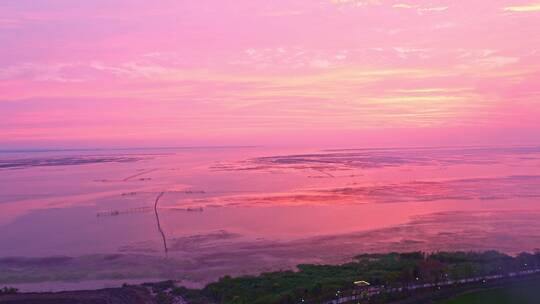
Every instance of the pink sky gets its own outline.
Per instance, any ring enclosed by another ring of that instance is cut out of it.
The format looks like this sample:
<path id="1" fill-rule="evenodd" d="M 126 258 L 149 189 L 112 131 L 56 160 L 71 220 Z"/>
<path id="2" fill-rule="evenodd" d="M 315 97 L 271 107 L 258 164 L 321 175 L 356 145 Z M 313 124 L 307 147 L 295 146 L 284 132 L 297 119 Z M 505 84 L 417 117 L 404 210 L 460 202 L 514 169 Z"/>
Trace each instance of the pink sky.
<path id="1" fill-rule="evenodd" d="M 539 142 L 540 129 L 540 1 L 524 0 L 425 1 L 421 0 L 281 0 L 265 1 L 243 0 L 143 0 L 4 0 L 0 7 L 0 148 L 27 147 L 234 145 L 260 144 L 345 146 L 491 144 L 522 144 Z"/>

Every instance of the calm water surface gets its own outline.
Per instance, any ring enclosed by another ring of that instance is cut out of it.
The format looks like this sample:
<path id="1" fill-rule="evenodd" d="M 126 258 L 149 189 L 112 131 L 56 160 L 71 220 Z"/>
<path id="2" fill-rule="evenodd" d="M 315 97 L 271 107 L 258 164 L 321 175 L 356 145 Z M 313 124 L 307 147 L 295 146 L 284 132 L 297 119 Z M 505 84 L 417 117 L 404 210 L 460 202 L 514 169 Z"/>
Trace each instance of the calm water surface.
<path id="1" fill-rule="evenodd" d="M 296 262 L 338 262 L 360 252 L 398 250 L 479 249 L 494 248 L 512 253 L 540 247 L 540 207 L 540 147 L 380 149 L 318 150 L 271 149 L 262 148 L 245 148 L 67 151 L 0 153 L 0 260 L 0 266 L 9 276 L 0 274 L 0 283 L 17 283 L 55 281 L 60 285 L 64 277 L 40 278 L 40 269 L 18 273 L 7 257 L 38 259 L 53 256 L 69 256 L 79 263 L 82 257 L 120 254 L 124 257 L 137 256 L 152 260 L 144 265 L 158 265 L 162 259 L 177 262 L 175 275 L 156 271 L 151 277 L 172 277 L 188 281 L 205 282 L 231 271 L 243 274 L 294 266 Z M 157 209 L 167 248 L 166 256 L 162 237 L 158 230 L 154 205 L 156 197 L 163 192 Z M 115 275 L 126 280 L 145 276 L 118 269 Z M 111 274 L 80 277 L 80 281 L 111 280 Z M 208 274 L 179 275 L 194 272 L 184 262 Z M 238 256 L 252 262 L 238 263 Z M 210 258 L 215 253 L 221 253 L 221 259 Z M 69 266 L 59 263 L 57 271 Z M 276 250 L 279 246 L 290 249 Z"/>

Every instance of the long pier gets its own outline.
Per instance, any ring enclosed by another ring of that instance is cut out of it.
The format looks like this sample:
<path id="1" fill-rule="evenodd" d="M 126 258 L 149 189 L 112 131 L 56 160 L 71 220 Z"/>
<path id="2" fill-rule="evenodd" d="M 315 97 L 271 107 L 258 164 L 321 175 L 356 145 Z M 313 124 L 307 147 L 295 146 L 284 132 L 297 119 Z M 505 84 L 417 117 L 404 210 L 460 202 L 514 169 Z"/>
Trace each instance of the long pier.
<path id="1" fill-rule="evenodd" d="M 164 251 L 167 258 L 168 256 L 168 250 L 166 238 L 165 234 L 161 226 L 159 217 L 158 206 L 159 201 L 161 198 L 165 193 L 166 192 L 162 192 L 160 193 L 159 193 L 155 200 L 154 207 L 154 211 L 156 219 L 158 231 L 160 232 L 162 238 L 164 249 Z"/>

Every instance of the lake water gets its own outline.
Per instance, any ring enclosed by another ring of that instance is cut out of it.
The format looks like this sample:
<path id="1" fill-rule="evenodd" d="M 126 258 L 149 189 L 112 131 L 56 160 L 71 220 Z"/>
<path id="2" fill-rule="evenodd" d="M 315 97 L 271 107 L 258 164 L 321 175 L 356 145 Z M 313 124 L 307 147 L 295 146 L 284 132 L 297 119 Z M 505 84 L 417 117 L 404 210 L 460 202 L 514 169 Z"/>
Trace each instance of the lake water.
<path id="1" fill-rule="evenodd" d="M 0 152 L 0 284 L 22 286 L 24 290 L 65 289 L 115 285 L 121 282 L 174 278 L 188 285 L 198 286 L 227 274 L 237 275 L 292 268 L 299 263 L 340 263 L 362 252 L 424 250 L 476 250 L 495 249 L 510 253 L 540 248 L 540 147 L 491 147 L 328 150 L 255 147 L 225 148 L 139 149 L 124 150 Z"/>

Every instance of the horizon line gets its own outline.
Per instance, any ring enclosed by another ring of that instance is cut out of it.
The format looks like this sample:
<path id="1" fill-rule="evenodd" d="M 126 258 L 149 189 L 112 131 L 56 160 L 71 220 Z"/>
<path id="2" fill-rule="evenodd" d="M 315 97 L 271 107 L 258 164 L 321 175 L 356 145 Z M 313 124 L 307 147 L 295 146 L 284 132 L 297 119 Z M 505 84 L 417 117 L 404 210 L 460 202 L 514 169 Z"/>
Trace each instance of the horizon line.
<path id="1" fill-rule="evenodd" d="M 269 147 L 262 145 L 217 145 L 215 146 L 174 146 L 122 147 L 114 147 L 108 148 L 104 147 L 84 148 L 24 148 L 0 149 L 0 153 L 18 153 L 29 152 L 34 153 L 55 152 L 100 151 L 145 150 L 178 150 L 201 149 L 223 149 L 246 148 L 256 148 Z M 410 146 L 398 147 L 394 146 L 364 147 L 353 148 L 349 147 L 345 148 L 330 148 L 320 149 L 320 151 L 325 152 L 350 151 L 359 150 L 371 150 L 390 149 L 394 150 L 405 149 L 435 149 L 458 148 L 511 148 L 528 147 L 526 148 L 540 147 L 540 144 L 534 144 L 515 144 L 493 145 L 440 145 Z"/>
<path id="2" fill-rule="evenodd" d="M 136 150 L 152 150 L 156 149 L 161 150 L 188 149 L 217 149 L 240 148 L 250 148 L 263 147 L 256 145 L 240 145 L 236 146 L 225 145 L 223 146 L 167 146 L 145 147 L 116 147 L 106 148 L 102 147 L 88 148 L 24 148 L 4 149 L 0 149 L 0 153 L 8 153 L 31 152 L 66 152 L 89 151 L 107 151 Z"/>

